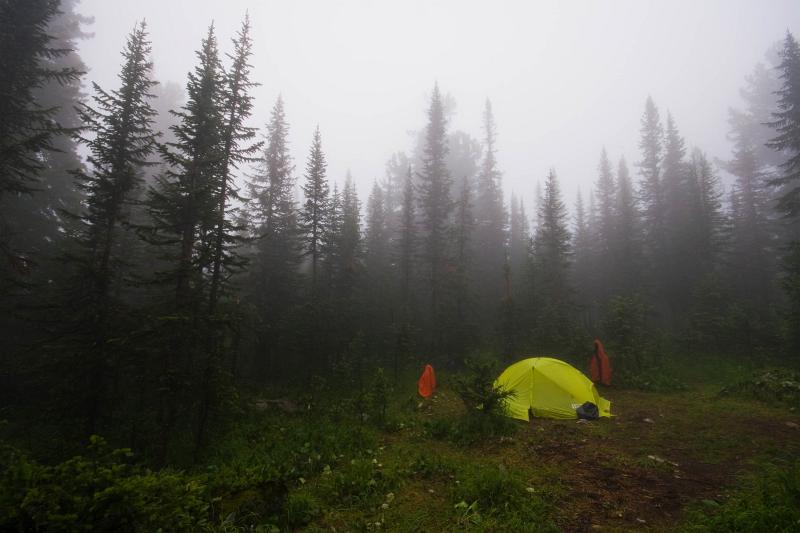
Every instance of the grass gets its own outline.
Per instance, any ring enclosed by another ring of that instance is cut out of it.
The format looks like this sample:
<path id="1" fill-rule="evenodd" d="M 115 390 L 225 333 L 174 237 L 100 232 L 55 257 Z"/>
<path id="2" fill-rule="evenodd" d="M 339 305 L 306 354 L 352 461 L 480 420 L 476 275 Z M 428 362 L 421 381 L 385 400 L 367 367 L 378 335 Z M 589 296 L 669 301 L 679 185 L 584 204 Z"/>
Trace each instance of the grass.
<path id="1" fill-rule="evenodd" d="M 329 402 L 319 398 L 314 408 L 293 414 L 249 409 L 233 430 L 207 454 L 202 468 L 187 472 L 132 470 L 118 483 L 112 474 L 124 463 L 81 461 L 46 472 L 52 481 L 42 488 L 53 491 L 72 483 L 78 490 L 79 504 L 90 510 L 98 494 L 112 502 L 143 502 L 155 518 L 127 515 L 127 507 L 119 507 L 121 519 L 154 525 L 162 517 L 180 510 L 187 530 L 226 531 L 387 531 L 407 532 L 490 531 L 796 531 L 800 501 L 800 415 L 781 403 L 766 403 L 748 396 L 718 394 L 723 387 L 753 373 L 751 368 L 721 369 L 730 381 L 674 374 L 686 388 L 661 392 L 612 388 L 601 392 L 613 402 L 614 417 L 589 423 L 536 419 L 529 423 L 469 416 L 463 403 L 445 382 L 433 398 L 423 401 L 414 395 L 414 379 L 400 380 L 390 392 L 385 419 L 358 419 L 332 391 Z M 25 497 L 23 508 L 46 514 L 43 523 L 60 514 L 43 504 L 53 500 L 39 487 Z M 78 487 L 77 480 L 90 478 L 69 474 L 94 471 L 101 465 L 109 474 L 100 494 Z M 10 457 L 8 475 L 33 480 L 27 472 L 45 471 Z M 164 494 L 154 500 L 154 490 Z"/>

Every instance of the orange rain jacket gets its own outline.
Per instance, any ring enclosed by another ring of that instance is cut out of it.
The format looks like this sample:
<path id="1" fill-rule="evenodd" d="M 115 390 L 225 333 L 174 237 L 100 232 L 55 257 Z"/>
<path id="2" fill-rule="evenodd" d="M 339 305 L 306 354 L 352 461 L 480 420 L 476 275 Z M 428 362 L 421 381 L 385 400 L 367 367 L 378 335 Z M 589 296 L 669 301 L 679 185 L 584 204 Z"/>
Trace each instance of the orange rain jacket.
<path id="1" fill-rule="evenodd" d="M 602 342 L 598 339 L 594 339 L 594 345 L 593 354 L 590 360 L 589 368 L 592 381 L 603 385 L 610 386 L 611 384 L 612 368 L 608 357 L 605 351 Z"/>
<path id="2" fill-rule="evenodd" d="M 427 364 L 418 382 L 418 393 L 424 398 L 428 398 L 435 392 L 436 386 L 436 379 L 433 367 L 429 364 Z"/>

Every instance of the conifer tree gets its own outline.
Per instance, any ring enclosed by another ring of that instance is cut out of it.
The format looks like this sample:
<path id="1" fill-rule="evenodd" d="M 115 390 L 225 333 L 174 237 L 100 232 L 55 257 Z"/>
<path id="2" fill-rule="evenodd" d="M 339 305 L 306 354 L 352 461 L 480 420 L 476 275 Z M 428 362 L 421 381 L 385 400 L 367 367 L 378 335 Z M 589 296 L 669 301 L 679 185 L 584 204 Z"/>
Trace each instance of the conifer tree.
<path id="1" fill-rule="evenodd" d="M 656 261 L 661 258 L 663 251 L 665 224 L 664 192 L 662 183 L 663 133 L 658 111 L 652 99 L 648 97 L 641 123 L 639 148 L 640 147 L 642 158 L 638 164 L 642 178 L 639 192 L 642 204 L 644 228 L 647 237 L 650 259 Z"/>
<path id="2" fill-rule="evenodd" d="M 449 221 L 453 206 L 450 194 L 452 180 L 446 164 L 448 149 L 446 130 L 447 125 L 442 98 L 437 83 L 434 87 L 428 114 L 422 170 L 419 174 L 419 198 L 422 234 L 422 255 L 424 259 L 429 288 L 430 300 L 429 314 L 431 335 L 431 348 L 435 353 L 442 349 L 443 292 L 443 274 L 446 270 L 447 254 L 447 237 Z"/>
<path id="3" fill-rule="evenodd" d="M 225 160 L 223 135 L 225 131 L 225 76 L 219 59 L 215 30 L 211 25 L 197 54 L 198 64 L 188 76 L 187 89 L 187 104 L 175 114 L 179 122 L 172 130 L 176 140 L 161 147 L 162 156 L 168 165 L 164 175 L 159 177 L 148 195 L 149 212 L 153 220 L 151 229 L 146 235 L 147 240 L 165 249 L 165 259 L 173 264 L 167 271 L 159 273 L 158 281 L 174 286 L 172 313 L 176 324 L 163 334 L 170 337 L 170 345 L 163 348 L 159 418 L 161 429 L 160 456 L 165 461 L 175 424 L 190 417 L 178 415 L 191 404 L 187 384 L 204 383 L 205 366 L 199 366 L 202 375 L 196 375 L 198 368 L 197 356 L 206 348 L 200 341 L 207 338 L 204 334 L 209 307 L 207 274 L 213 267 L 212 235 L 218 221 L 219 191 Z"/>
<path id="4" fill-rule="evenodd" d="M 48 26 L 59 14 L 59 0 L 9 0 L 0 4 L 0 104 L 0 200 L 8 195 L 30 194 L 43 187 L 39 180 L 42 172 L 46 167 L 46 153 L 54 148 L 54 137 L 65 130 L 55 121 L 59 110 L 57 106 L 46 107 L 37 93 L 53 81 L 66 86 L 78 82 L 81 72 L 73 66 L 61 63 L 72 51 L 68 48 L 60 48 L 48 32 Z M 26 272 L 29 268 L 30 259 L 11 248 L 13 229 L 6 213 L 0 215 L 0 290 L 20 272 Z"/>
<path id="5" fill-rule="evenodd" d="M 412 282 L 414 275 L 417 244 L 417 221 L 415 205 L 415 193 L 413 184 L 411 167 L 408 167 L 403 190 L 403 200 L 399 220 L 394 254 L 398 267 L 399 287 L 402 322 L 407 324 L 410 320 L 412 301 Z"/>
<path id="6" fill-rule="evenodd" d="M 525 211 L 523 202 L 516 196 L 512 192 L 511 201 L 509 243 L 510 289 L 512 295 L 518 295 L 524 292 L 526 272 L 528 261 L 528 256 L 530 236 L 530 225 Z"/>
<path id="7" fill-rule="evenodd" d="M 218 315 L 219 300 L 232 275 L 242 271 L 246 262 L 236 249 L 243 241 L 244 228 L 234 219 L 234 202 L 241 201 L 233 172 L 245 163 L 252 162 L 255 154 L 261 147 L 261 143 L 253 143 L 257 131 L 246 124 L 252 112 L 253 100 L 250 91 L 259 84 L 250 81 L 252 46 L 249 16 L 246 16 L 236 37 L 233 41 L 234 51 L 230 57 L 232 65 L 228 72 L 222 72 L 221 108 L 222 112 L 222 130 L 220 134 L 220 150 L 219 173 L 211 184 L 210 193 L 214 212 L 208 232 L 206 245 L 209 255 L 209 290 L 207 308 L 206 357 L 201 386 L 195 447 L 195 456 L 203 446 L 210 416 L 221 399 L 223 382 L 220 347 L 222 343 L 220 327 L 221 321 Z"/>
<path id="8" fill-rule="evenodd" d="M 613 268 L 612 244 L 616 211 L 615 200 L 616 195 L 614 177 L 610 162 L 605 148 L 603 148 L 598 166 L 598 178 L 595 186 L 594 205 L 587 216 L 593 216 L 595 219 L 591 225 L 591 236 L 587 235 L 593 244 L 593 266 L 592 270 L 596 276 L 595 283 L 590 285 L 601 304 L 605 303 L 611 295 L 612 284 L 611 280 Z"/>
<path id="9" fill-rule="evenodd" d="M 617 193 L 615 199 L 615 209 L 614 234 L 612 248 L 614 280 L 613 285 L 615 293 L 628 296 L 641 289 L 643 262 L 643 246 L 642 226 L 631 178 L 625 158 L 621 157 L 619 162 L 617 173 Z"/>
<path id="10" fill-rule="evenodd" d="M 549 349 L 564 343 L 571 336 L 573 299 L 573 292 L 570 281 L 570 273 L 572 254 L 570 243 L 570 232 L 567 226 L 567 211 L 562 199 L 555 171 L 551 169 L 547 177 L 540 212 L 540 224 L 536 231 L 533 250 L 533 258 L 534 293 L 536 297 L 536 341 Z"/>
<path id="11" fill-rule="evenodd" d="M 120 75 L 120 89 L 109 92 L 94 84 L 94 106 L 82 105 L 78 113 L 91 137 L 82 138 L 90 152 L 88 159 L 89 173 L 77 173 L 87 197 L 87 212 L 80 216 L 82 222 L 78 237 L 82 250 L 75 259 L 80 263 L 79 278 L 88 284 L 81 287 L 80 294 L 71 299 L 71 306 L 78 302 L 90 334 L 87 344 L 93 346 L 89 374 L 87 415 L 89 435 L 96 430 L 101 400 L 105 391 L 110 356 L 109 339 L 125 333 L 115 330 L 114 318 L 122 304 L 113 296 L 119 293 L 120 264 L 125 260 L 125 249 L 120 249 L 119 236 L 120 226 L 128 221 L 130 213 L 129 204 L 136 188 L 141 184 L 143 171 L 149 156 L 155 149 L 156 137 L 152 129 L 155 112 L 149 103 L 152 87 L 157 84 L 151 80 L 152 64 L 150 60 L 151 48 L 145 24 L 141 22 L 130 34 L 123 54 L 124 62 Z"/>
<path id="12" fill-rule="evenodd" d="M 778 67 L 782 84 L 778 92 L 777 112 L 773 113 L 774 120 L 770 124 L 778 135 L 769 141 L 768 146 L 778 151 L 786 153 L 788 157 L 781 167 L 781 176 L 773 180 L 773 184 L 782 186 L 782 194 L 777 207 L 792 218 L 800 217 L 800 45 L 791 33 L 787 32 L 781 53 L 781 62 Z"/>
<path id="13" fill-rule="evenodd" d="M 53 259 L 65 233 L 64 211 L 75 213 L 80 211 L 80 204 L 83 199 L 82 191 L 76 187 L 70 173 L 83 165 L 78 150 L 78 141 L 72 133 L 82 125 L 76 108 L 85 96 L 80 75 L 70 79 L 51 79 L 32 91 L 32 95 L 40 109 L 52 109 L 51 120 L 60 130 L 49 140 L 53 150 L 42 153 L 42 168 L 37 174 L 37 183 L 31 185 L 36 189 L 35 194 L 15 194 L 0 195 L 0 217 L 7 221 L 11 248 L 33 259 L 36 264 L 36 273 L 41 273 L 42 279 L 58 270 L 58 266 L 49 264 L 45 259 Z M 62 0 L 57 14 L 50 19 L 46 31 L 50 38 L 49 47 L 66 52 L 38 59 L 40 67 L 50 71 L 62 71 L 66 69 L 78 72 L 86 72 L 87 68 L 77 51 L 78 41 L 89 36 L 84 30 L 85 25 L 91 24 L 92 20 L 76 12 L 78 0 Z"/>
<path id="14" fill-rule="evenodd" d="M 767 144 L 773 149 L 784 152 L 787 158 L 781 166 L 781 175 L 771 182 L 781 187 L 781 195 L 778 202 L 778 207 L 786 216 L 790 229 L 789 242 L 784 260 L 785 275 L 783 285 L 788 299 L 786 316 L 787 330 L 796 332 L 800 327 L 800 290 L 798 290 L 798 273 L 800 269 L 800 46 L 792 34 L 787 32 L 781 53 L 781 62 L 778 67 L 782 84 L 778 92 L 778 111 L 773 114 L 774 119 L 770 124 L 778 135 Z M 797 350 L 800 346 L 800 335 L 793 333 L 789 338 L 790 349 Z"/>
<path id="15" fill-rule="evenodd" d="M 588 221 L 587 213 L 581 193 L 578 190 L 575 206 L 575 217 L 572 247 L 574 251 L 574 277 L 576 292 L 579 298 L 580 306 L 584 314 L 585 321 L 591 320 L 594 302 L 592 298 L 595 288 L 595 268 L 598 262 L 592 240 L 592 236 Z"/>
<path id="16" fill-rule="evenodd" d="M 325 236 L 329 229 L 330 191 L 326 175 L 327 164 L 322 149 L 319 126 L 315 131 L 311 149 L 307 162 L 305 177 L 306 181 L 302 187 L 305 197 L 304 209 L 301 214 L 301 225 L 306 246 L 306 255 L 310 256 L 311 266 L 311 292 L 312 304 L 318 295 L 319 269 L 322 256 Z"/>
<path id="17" fill-rule="evenodd" d="M 770 234 L 768 215 L 768 194 L 766 181 L 767 171 L 763 162 L 758 156 L 758 130 L 753 128 L 749 114 L 731 109 L 729 113 L 729 137 L 733 143 L 732 159 L 725 163 L 725 169 L 736 178 L 731 193 L 731 215 L 730 250 L 732 263 L 736 267 L 729 270 L 737 296 L 749 308 L 765 310 L 771 298 L 771 280 L 774 267 L 771 263 Z"/>
<path id="18" fill-rule="evenodd" d="M 496 128 L 491 104 L 487 98 L 483 117 L 484 139 L 484 154 L 476 184 L 475 213 L 476 222 L 474 240 L 476 254 L 474 263 L 475 279 L 481 282 L 477 285 L 479 304 L 475 307 L 485 310 L 481 315 L 480 323 L 491 323 L 491 318 L 496 312 L 498 303 L 503 293 L 504 282 L 503 277 L 505 258 L 507 220 L 504 207 L 502 187 L 502 176 L 498 168 L 496 157 Z"/>
<path id="19" fill-rule="evenodd" d="M 478 339 L 473 309 L 472 279 L 474 235 L 476 223 L 473 212 L 471 185 L 469 179 L 465 176 L 462 182 L 461 189 L 455 208 L 455 222 L 452 229 L 454 246 L 453 271 L 450 281 L 453 293 L 453 312 L 451 316 L 454 322 L 448 325 L 451 332 L 451 340 L 452 350 L 456 353 L 463 353 L 469 346 L 474 344 Z"/>
<path id="20" fill-rule="evenodd" d="M 367 307 L 365 318 L 369 325 L 367 331 L 372 339 L 370 344 L 378 346 L 382 353 L 389 353 L 392 347 L 385 341 L 391 337 L 388 327 L 392 321 L 392 305 L 396 296 L 391 283 L 393 271 L 390 264 L 390 244 L 385 197 L 383 188 L 375 181 L 367 203 L 366 216 L 366 231 L 364 241 L 364 265 L 366 273 L 366 285 L 365 298 Z"/>
<path id="21" fill-rule="evenodd" d="M 256 366 L 258 376 L 263 380 L 278 362 L 276 355 L 280 349 L 279 340 L 287 336 L 281 332 L 288 311 L 298 302 L 299 280 L 297 272 L 301 255 L 296 205 L 294 194 L 294 165 L 289 151 L 288 138 L 289 126 L 286 120 L 283 101 L 280 96 L 274 105 L 267 127 L 266 142 L 264 152 L 249 185 L 250 205 L 250 220 L 253 227 L 254 249 L 251 269 L 250 294 L 257 315 L 256 332 L 257 361 Z"/>

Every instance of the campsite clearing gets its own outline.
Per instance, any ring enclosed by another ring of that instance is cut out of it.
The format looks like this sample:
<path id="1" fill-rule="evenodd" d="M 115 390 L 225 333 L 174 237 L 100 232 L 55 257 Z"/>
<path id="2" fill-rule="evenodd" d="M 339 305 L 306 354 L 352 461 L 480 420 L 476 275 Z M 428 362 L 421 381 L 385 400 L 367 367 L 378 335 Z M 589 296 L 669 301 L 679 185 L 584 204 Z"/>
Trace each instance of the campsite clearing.
<path id="1" fill-rule="evenodd" d="M 340 501 L 331 506 L 323 505 L 308 530 L 463 531 L 499 531 L 522 527 L 531 531 L 673 531 L 686 522 L 688 509 L 713 512 L 750 476 L 757 476 L 767 465 L 792 465 L 800 452 L 800 416 L 784 408 L 767 406 L 754 401 L 717 396 L 718 388 L 698 387 L 683 392 L 659 393 L 606 389 L 601 393 L 613 401 L 614 418 L 590 421 L 534 419 L 529 423 L 514 421 L 518 428 L 513 435 L 490 437 L 471 445 L 456 445 L 437 427 L 464 411 L 458 397 L 445 387 L 423 405 L 398 414 L 404 421 L 394 431 L 378 433 L 379 450 L 375 452 L 376 476 L 392 495 L 382 503 L 376 499 Z M 313 499 L 327 480 L 325 474 L 298 487 L 295 492 Z"/>

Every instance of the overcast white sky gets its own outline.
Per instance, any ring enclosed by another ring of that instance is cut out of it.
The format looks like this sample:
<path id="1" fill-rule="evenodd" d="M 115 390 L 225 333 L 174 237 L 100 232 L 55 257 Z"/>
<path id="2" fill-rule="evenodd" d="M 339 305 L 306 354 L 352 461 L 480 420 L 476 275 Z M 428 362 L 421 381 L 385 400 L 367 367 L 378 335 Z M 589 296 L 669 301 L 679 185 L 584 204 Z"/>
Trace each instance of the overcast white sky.
<path id="1" fill-rule="evenodd" d="M 700 146 L 712 157 L 728 156 L 726 109 L 739 102 L 738 90 L 745 76 L 773 42 L 783 38 L 786 31 L 800 32 L 800 0 L 639 0 L 613 1 L 327 0 L 82 0 L 80 12 L 95 17 L 94 38 L 81 43 L 81 53 L 90 70 L 87 79 L 114 88 L 124 39 L 136 21 L 145 18 L 149 24 L 158 80 L 185 83 L 185 75 L 195 64 L 194 52 L 213 19 L 224 51 L 247 10 L 251 14 L 255 38 L 254 77 L 263 84 L 256 94 L 255 125 L 263 125 L 279 92 L 285 99 L 298 175 L 302 174 L 314 127 L 320 124 L 331 178 L 340 181 L 349 167 L 363 192 L 384 173 L 385 162 L 392 152 L 411 149 L 410 131 L 424 127 L 427 99 L 435 80 L 459 105 L 451 126 L 481 137 L 480 120 L 484 99 L 491 98 L 498 126 L 498 156 L 504 173 L 506 192 L 516 191 L 531 205 L 536 180 L 543 180 L 549 167 L 556 167 L 570 206 L 578 186 L 585 194 L 594 182 L 600 150 L 605 145 L 614 161 L 623 153 L 631 163 L 638 159 L 638 128 L 645 98 L 651 94 L 664 115 L 669 108 L 688 144 Z"/>

